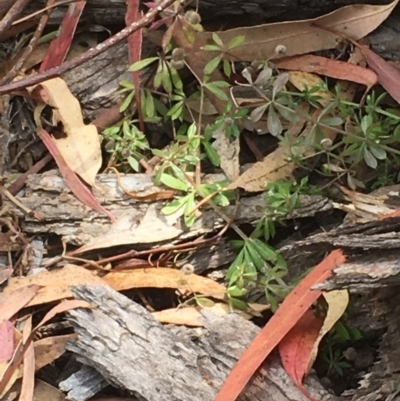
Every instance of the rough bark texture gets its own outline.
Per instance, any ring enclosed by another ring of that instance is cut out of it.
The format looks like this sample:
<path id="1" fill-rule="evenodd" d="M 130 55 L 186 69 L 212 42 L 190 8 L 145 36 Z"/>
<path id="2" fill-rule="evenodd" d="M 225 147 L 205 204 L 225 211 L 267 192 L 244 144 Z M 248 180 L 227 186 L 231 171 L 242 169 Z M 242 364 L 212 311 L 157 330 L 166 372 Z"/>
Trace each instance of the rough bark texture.
<path id="1" fill-rule="evenodd" d="M 88 244 L 96 238 L 106 235 L 112 226 L 109 218 L 91 210 L 76 199 L 66 186 L 64 181 L 57 171 L 50 171 L 40 175 L 31 175 L 27 181 L 27 186 L 23 196 L 18 197 L 24 205 L 42 215 L 44 221 L 38 221 L 33 217 L 27 216 L 11 203 L 6 201 L 16 214 L 24 218 L 21 222 L 23 231 L 28 234 L 54 233 L 62 236 L 65 241 L 78 245 Z M 164 216 L 160 211 L 166 201 L 150 202 L 138 201 L 129 197 L 122 192 L 118 185 L 115 175 L 100 174 L 97 178 L 96 187 L 93 192 L 100 203 L 120 220 L 113 225 L 115 231 L 128 233 L 134 227 L 138 228 L 144 220 L 147 227 L 142 227 L 144 231 L 152 227 L 153 234 L 149 233 L 145 236 L 138 238 L 137 242 L 130 242 L 130 245 L 149 244 L 166 241 L 173 241 L 194 238 L 198 236 L 211 233 L 223 227 L 227 223 L 212 209 L 206 207 L 200 219 L 188 231 L 178 215 Z M 235 216 L 234 215 L 235 206 L 230 206 L 223 211 L 227 216 L 235 217 L 235 222 L 239 224 L 247 223 L 252 224 L 260 219 L 262 213 L 257 209 L 265 204 L 262 195 L 253 197 L 242 198 Z M 121 175 L 122 185 L 128 190 L 140 196 L 158 192 L 160 188 L 155 187 L 152 183 L 152 177 L 144 174 Z M 328 199 L 318 196 L 304 196 L 301 201 L 303 206 L 296 210 L 294 218 L 313 216 L 317 213 L 326 212 L 333 210 L 332 204 Z M 205 182 L 214 182 L 224 179 L 224 175 L 210 175 L 205 177 Z"/>
<path id="2" fill-rule="evenodd" d="M 94 368 L 109 382 L 118 387 L 126 389 L 133 394 L 141 401 L 212 401 L 227 375 L 241 354 L 260 329 L 235 314 L 218 317 L 212 314 L 204 314 L 205 328 L 193 330 L 181 327 L 165 327 L 155 321 L 146 309 L 109 288 L 97 286 L 82 286 L 73 288 L 74 296 L 87 301 L 96 308 L 74 310 L 69 313 L 71 321 L 78 335 L 78 340 L 69 346 L 81 362 Z M 279 363 L 278 358 L 274 357 L 262 368 L 239 400 L 244 401 L 306 401 L 307 399 L 295 386 Z M 311 378 L 308 383 L 310 390 L 317 399 L 328 401 L 337 399 L 324 391 L 315 379 Z M 83 400 L 75 387 L 76 400 Z"/>

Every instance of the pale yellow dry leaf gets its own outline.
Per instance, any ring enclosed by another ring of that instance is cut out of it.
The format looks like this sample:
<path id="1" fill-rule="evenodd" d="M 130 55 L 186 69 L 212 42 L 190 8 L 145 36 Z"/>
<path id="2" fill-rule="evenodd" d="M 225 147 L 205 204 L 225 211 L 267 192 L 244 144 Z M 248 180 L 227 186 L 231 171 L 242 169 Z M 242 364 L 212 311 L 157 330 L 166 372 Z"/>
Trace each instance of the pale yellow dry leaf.
<path id="1" fill-rule="evenodd" d="M 179 325 L 183 325 L 195 327 L 202 327 L 203 323 L 200 320 L 202 316 L 200 312 L 194 307 L 186 307 L 184 308 L 177 308 L 162 310 L 164 311 L 153 312 L 152 315 L 156 320 L 162 323 Z"/>
<path id="2" fill-rule="evenodd" d="M 239 162 L 240 142 L 239 138 L 228 138 L 223 130 L 212 144 L 212 145 L 216 150 L 219 156 L 220 162 L 220 166 L 228 178 L 228 179 L 232 181 L 236 180 L 239 176 L 240 166 Z"/>
<path id="3" fill-rule="evenodd" d="M 43 101 L 53 109 L 53 124 L 61 122 L 63 127 L 64 137 L 53 140 L 68 166 L 81 177 L 84 181 L 93 186 L 95 182 L 95 178 L 101 166 L 102 160 L 100 142 L 96 126 L 92 124 L 84 124 L 80 105 L 78 100 L 73 96 L 64 80 L 60 78 L 54 78 L 43 82 L 30 90 L 35 90 L 39 92 Z"/>
<path id="4" fill-rule="evenodd" d="M 323 295 L 328 305 L 328 310 L 323 325 L 320 330 L 318 337 L 313 346 L 310 356 L 307 372 L 309 372 L 317 356 L 318 352 L 318 348 L 321 341 L 324 336 L 330 331 L 337 321 L 341 318 L 345 311 L 348 305 L 349 299 L 348 290 L 334 290 L 336 291 L 324 292 Z"/>
<path id="5" fill-rule="evenodd" d="M 245 40 L 241 45 L 234 48 L 225 53 L 226 58 L 235 61 L 239 60 L 244 61 L 265 60 L 275 56 L 276 58 L 303 54 L 327 49 L 335 48 L 342 38 L 329 32 L 317 28 L 317 25 L 332 29 L 356 40 L 364 37 L 377 28 L 390 14 L 400 0 L 396 0 L 387 5 L 380 6 L 356 4 L 344 7 L 325 15 L 314 19 L 267 24 L 258 26 L 238 28 L 220 32 L 217 34 L 226 45 L 234 38 L 238 36 L 244 36 Z M 212 32 L 203 32 L 198 34 L 198 42 L 212 43 Z M 286 53 L 276 55 L 275 50 L 278 45 L 286 46 Z"/>
<path id="6" fill-rule="evenodd" d="M 195 274 L 186 274 L 180 270 L 169 268 L 137 268 L 131 270 L 114 272 L 110 272 L 103 277 L 104 282 L 117 291 L 127 290 L 133 288 L 170 288 L 177 289 L 181 291 L 204 295 L 210 297 L 221 299 L 225 299 L 225 287 L 222 285 L 208 278 L 202 277 Z"/>
<path id="7" fill-rule="evenodd" d="M 72 294 L 69 289 L 69 286 L 89 284 L 105 285 L 104 281 L 93 272 L 79 266 L 69 264 L 62 268 L 46 272 L 42 272 L 34 276 L 15 278 L 10 279 L 7 286 L 4 291 L 5 295 L 17 289 L 31 285 L 36 285 L 42 287 L 39 291 L 26 306 L 32 306 L 55 301 L 67 298 L 71 298 Z"/>

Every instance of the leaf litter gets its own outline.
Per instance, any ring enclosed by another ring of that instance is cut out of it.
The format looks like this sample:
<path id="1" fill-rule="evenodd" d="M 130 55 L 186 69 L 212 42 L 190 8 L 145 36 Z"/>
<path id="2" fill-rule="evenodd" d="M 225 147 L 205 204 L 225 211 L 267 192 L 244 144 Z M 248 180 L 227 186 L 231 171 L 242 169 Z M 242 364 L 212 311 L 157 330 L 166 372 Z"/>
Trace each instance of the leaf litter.
<path id="1" fill-rule="evenodd" d="M 71 336 L 50 337 L 33 342 L 33 334 L 55 315 L 76 307 L 89 307 L 84 303 L 77 301 L 64 301 L 49 312 L 32 330 L 31 317 L 26 318 L 22 334 L 14 330 L 13 317 L 25 307 L 44 304 L 71 298 L 70 286 L 82 284 L 108 285 L 119 291 L 135 288 L 169 288 L 196 296 L 200 294 L 221 301 L 226 300 L 226 287 L 210 279 L 166 267 L 156 268 L 152 266 L 117 272 L 91 271 L 80 266 L 70 264 L 61 269 L 16 279 L 9 279 L 4 292 L 0 296 L 0 329 L 6 345 L 2 355 L 0 393 L 4 394 L 18 378 L 23 376 L 20 400 L 31 400 L 34 393 L 34 371 L 52 362 L 65 351 L 65 343 Z M 336 47 L 343 34 L 354 40 L 362 38 L 379 26 L 397 5 L 397 0 L 385 6 L 357 5 L 344 7 L 324 16 L 310 20 L 268 24 L 246 28 L 238 28 L 217 33 L 225 44 L 242 35 L 246 38 L 244 42 L 223 55 L 226 60 L 276 59 L 276 67 L 289 70 L 290 82 L 298 87 L 311 86 L 320 79 L 312 73 L 365 85 L 368 90 L 378 82 L 399 102 L 399 71 L 365 46 L 359 46 L 370 69 L 336 60 L 304 54 Z M 315 267 L 286 298 L 280 307 L 241 358 L 214 401 L 234 401 L 254 372 L 274 347 L 279 345 L 281 355 L 287 370 L 300 389 L 308 394 L 302 382 L 316 356 L 319 342 L 343 314 L 348 302 L 348 293 L 342 291 L 325 294 L 328 306 L 326 318 L 321 328 L 310 308 L 322 293 L 311 288 L 325 280 L 334 268 L 345 261 L 342 251 L 337 249 Z M 107 215 L 115 221 L 115 217 L 105 210 L 74 174 L 79 175 L 89 186 L 95 186 L 95 179 L 102 162 L 99 134 L 94 124 L 84 124 L 79 103 L 59 77 L 44 82 L 30 90 L 52 108 L 54 125 L 62 123 L 64 137 L 55 139 L 38 126 L 40 135 L 51 151 L 74 194 L 89 207 Z M 289 148 L 280 147 L 239 177 L 239 139 L 227 141 L 222 134 L 214 145 L 221 156 L 221 167 L 232 182 L 230 189 L 243 188 L 250 193 L 265 190 L 265 183 L 293 177 L 294 164 L 290 160 Z M 154 227 L 146 226 L 145 221 L 135 225 L 131 221 L 121 230 L 121 217 L 109 232 L 95 241 L 81 247 L 77 253 L 101 250 L 116 246 L 154 243 Z M 152 313 L 161 322 L 196 326 L 202 326 L 199 308 L 183 307 Z M 211 41 L 211 32 L 199 32 L 197 36 L 201 56 L 195 68 L 196 54 L 189 54 L 197 44 L 188 47 L 188 63 L 195 71 L 205 66 L 211 60 L 200 47 Z M 301 118 L 287 127 L 286 133 L 294 139 L 307 131 L 307 120 Z M 175 226 L 169 230 L 160 226 L 157 241 L 172 241 L 183 231 Z M 130 47 L 132 62 L 141 58 L 134 45 L 141 43 L 141 33 L 131 37 Z M 213 113 L 221 110 L 224 103 L 214 97 L 209 107 Z M 221 314 L 229 313 L 225 303 L 216 302 Z M 168 34 L 183 42 L 180 32 L 174 28 Z M 270 116 L 267 122 L 269 133 L 277 130 Z M 307 114 L 305 103 L 300 103 L 298 114 Z M 337 133 L 327 130 L 324 135 L 334 140 Z M 130 11 L 135 18 L 140 18 L 135 4 Z M 285 47 L 283 54 L 276 54 L 277 45 Z M 315 329 L 301 328 L 304 321 Z M 139 85 L 138 76 L 135 72 L 133 79 Z M 48 54 L 42 67 L 51 60 Z M 352 91 L 349 84 L 349 98 L 352 99 Z M 178 222 L 181 215 L 172 216 Z M 156 215 L 157 210 L 149 208 Z M 14 342 L 14 335 L 20 339 Z"/>

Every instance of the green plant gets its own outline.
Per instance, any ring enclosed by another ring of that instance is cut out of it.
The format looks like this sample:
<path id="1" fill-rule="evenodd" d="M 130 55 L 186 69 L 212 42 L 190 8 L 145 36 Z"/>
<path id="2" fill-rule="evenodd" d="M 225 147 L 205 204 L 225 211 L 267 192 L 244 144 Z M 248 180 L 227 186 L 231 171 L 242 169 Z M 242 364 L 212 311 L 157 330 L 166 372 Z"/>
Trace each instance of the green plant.
<path id="1" fill-rule="evenodd" d="M 124 119 L 122 122 L 104 130 L 103 133 L 103 137 L 106 143 L 105 148 L 107 152 L 111 153 L 113 162 L 125 165 L 129 165 L 132 170 L 139 171 L 139 161 L 144 158 L 143 152 L 148 149 L 148 143 L 144 134 L 139 130 L 135 124 L 136 120 L 128 121 Z M 125 169 L 123 165 L 120 169 Z"/>
<path id="2" fill-rule="evenodd" d="M 228 296 L 232 305 L 238 307 L 245 305 L 241 299 L 255 288 L 264 288 L 265 296 L 273 311 L 277 309 L 279 300 L 283 299 L 290 288 L 286 284 L 283 279 L 287 272 L 287 267 L 283 257 L 267 242 L 276 234 L 276 224 L 284 225 L 284 219 L 293 217 L 293 213 L 299 205 L 299 195 L 316 191 L 307 185 L 307 178 L 305 177 L 298 183 L 291 181 L 279 181 L 267 184 L 267 190 L 264 194 L 265 207 L 259 210 L 264 212 L 249 239 L 232 242 L 233 246 L 242 248 L 227 272 L 228 284 Z"/>

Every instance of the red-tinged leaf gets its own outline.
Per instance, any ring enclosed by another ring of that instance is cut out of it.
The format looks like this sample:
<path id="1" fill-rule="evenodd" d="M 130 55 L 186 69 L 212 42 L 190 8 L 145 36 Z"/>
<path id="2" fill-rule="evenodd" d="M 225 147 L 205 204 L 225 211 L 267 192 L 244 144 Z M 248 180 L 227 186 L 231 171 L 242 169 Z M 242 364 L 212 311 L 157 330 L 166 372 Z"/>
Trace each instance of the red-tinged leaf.
<path id="1" fill-rule="evenodd" d="M 350 81 L 364 85 L 370 88 L 378 83 L 378 79 L 377 74 L 373 71 L 369 69 L 356 65 L 341 61 L 313 55 L 302 55 L 279 60 L 274 63 L 276 68 L 300 71 L 322 75 L 333 78 Z"/>
<path id="2" fill-rule="evenodd" d="M 63 63 L 67 55 L 71 45 L 74 35 L 87 0 L 80 0 L 69 5 L 67 12 L 65 14 L 61 23 L 58 35 L 51 43 L 41 64 L 39 72 L 45 71 L 51 68 L 56 67 Z"/>
<path id="3" fill-rule="evenodd" d="M 13 355 L 14 349 L 14 325 L 8 320 L 3 320 L 0 324 L 0 363 L 9 361 Z"/>
<path id="4" fill-rule="evenodd" d="M 382 58 L 367 47 L 368 46 L 360 45 L 359 46 L 365 57 L 370 68 L 377 74 L 379 82 L 386 91 L 400 104 L 400 71 L 391 65 Z"/>
<path id="5" fill-rule="evenodd" d="M 141 59 L 141 53 L 143 38 L 143 33 L 141 28 L 128 37 L 128 50 L 130 59 L 130 63 L 133 64 Z M 141 106 L 140 85 L 140 72 L 138 71 L 131 72 L 133 81 L 135 88 L 135 94 L 136 108 L 138 112 L 139 121 L 139 125 L 142 132 L 144 132 L 144 120 Z M 128 26 L 134 22 L 139 20 L 142 16 L 142 12 L 140 10 L 140 0 L 127 0 L 127 10 L 125 18 L 126 25 Z"/>
<path id="6" fill-rule="evenodd" d="M 68 187 L 81 202 L 97 212 L 107 215 L 112 221 L 116 221 L 116 218 L 112 214 L 102 207 L 91 192 L 82 182 L 78 177 L 69 167 L 65 162 L 57 147 L 48 132 L 43 129 L 38 130 L 38 135 L 42 140 L 51 154 L 52 154 Z"/>
<path id="7" fill-rule="evenodd" d="M 89 308 L 90 306 L 87 302 L 79 300 L 71 300 L 67 301 L 63 301 L 50 310 L 41 321 L 31 332 L 29 336 L 25 341 L 21 340 L 17 346 L 15 351 L 13 355 L 12 362 L 10 362 L 4 371 L 2 376 L 0 379 L 0 394 L 3 392 L 8 383 L 15 371 L 21 363 L 24 355 L 27 349 L 28 349 L 37 330 L 50 320 L 56 315 L 79 307 L 85 308 Z"/>
<path id="8" fill-rule="evenodd" d="M 0 296 L 0 321 L 11 319 L 14 315 L 27 305 L 35 296 L 41 287 L 37 285 L 29 285 L 18 289 L 7 294 L 3 293 Z"/>
<path id="9" fill-rule="evenodd" d="M 341 250 L 335 250 L 328 255 L 323 261 L 310 272 L 286 298 L 278 310 L 249 346 L 232 370 L 214 401 L 235 401 L 239 395 L 256 371 L 265 359 L 310 307 L 318 298 L 321 294 L 321 291 L 314 291 L 310 289 L 317 284 L 322 282 L 328 278 L 334 268 L 345 261 L 345 257 Z"/>
<path id="10" fill-rule="evenodd" d="M 317 318 L 311 309 L 306 312 L 294 326 L 279 343 L 279 351 L 284 368 L 303 394 L 311 400 L 315 400 L 304 387 L 302 383 L 307 371 L 311 354 L 314 344 L 318 337 L 323 321 Z"/>

